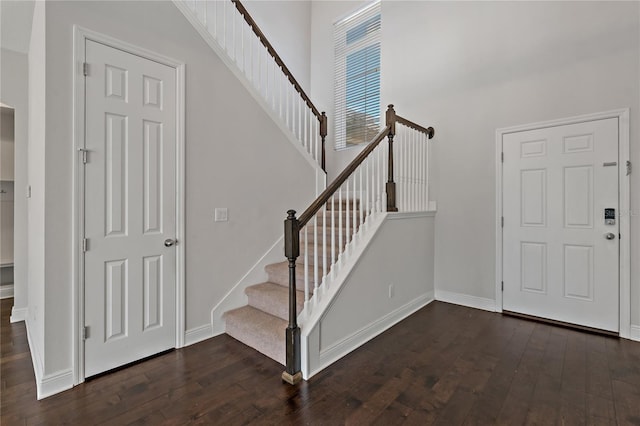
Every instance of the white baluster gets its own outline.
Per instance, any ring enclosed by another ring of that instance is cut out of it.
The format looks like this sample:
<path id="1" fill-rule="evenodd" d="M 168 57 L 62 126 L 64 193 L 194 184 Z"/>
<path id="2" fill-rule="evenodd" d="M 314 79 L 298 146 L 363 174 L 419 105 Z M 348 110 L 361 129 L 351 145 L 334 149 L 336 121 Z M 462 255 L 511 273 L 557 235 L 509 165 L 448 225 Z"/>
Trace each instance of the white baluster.
<path id="1" fill-rule="evenodd" d="M 339 243 L 339 249 L 340 253 L 339 258 L 341 259 L 340 263 L 342 264 L 342 254 L 344 245 L 343 244 L 343 237 L 342 214 L 342 186 L 338 190 L 338 217 Z"/>
<path id="2" fill-rule="evenodd" d="M 315 153 L 313 158 L 317 160 L 319 157 L 319 122 L 316 120 L 314 124 L 314 151 Z"/>
<path id="3" fill-rule="evenodd" d="M 210 34 L 217 40 L 217 29 L 218 25 L 217 20 L 218 20 L 217 9 L 217 1 L 207 1 L 206 4 L 208 19 L 208 23 L 207 28 Z"/>
<path id="4" fill-rule="evenodd" d="M 225 51 L 226 51 L 227 41 L 227 3 L 225 0 L 223 3 L 223 20 L 222 18 L 223 26 L 223 31 L 222 46 Z"/>
<path id="5" fill-rule="evenodd" d="M 346 248 L 349 246 L 350 240 L 350 229 L 349 200 L 349 184 L 348 179 L 343 186 L 344 186 L 346 191 L 345 196 L 345 214 L 346 236 L 346 243 L 345 250 L 346 252 Z"/>
<path id="6" fill-rule="evenodd" d="M 356 186 L 357 181 L 356 177 L 357 175 L 357 171 L 356 171 L 352 174 L 353 186 L 353 196 L 352 194 L 353 202 L 353 235 L 352 242 L 355 242 L 355 240 L 357 233 L 358 228 L 357 223 L 358 214 L 357 205 L 356 193 L 357 184 Z"/>
<path id="7" fill-rule="evenodd" d="M 364 209 L 363 202 L 364 204 L 363 183 L 363 176 L 364 168 L 362 164 L 359 168 L 359 200 L 360 222 L 360 230 L 363 231 L 358 234 L 362 237 L 364 230 Z"/>
<path id="8" fill-rule="evenodd" d="M 309 260 L 308 253 L 309 249 L 308 238 L 309 226 L 307 225 L 304 229 L 304 281 L 305 303 L 305 311 L 306 309 L 306 305 L 309 300 Z"/>
<path id="9" fill-rule="evenodd" d="M 426 193 L 425 197 L 426 199 L 427 209 L 428 209 L 430 198 L 429 200 L 430 194 L 430 167 L 431 149 L 431 145 L 429 142 L 428 136 L 426 136 L 424 141 L 426 149 Z"/>
<path id="10" fill-rule="evenodd" d="M 336 244 L 336 238 L 335 203 L 335 193 L 331 198 L 331 275 L 333 280 L 335 277 L 335 269 L 334 265 L 337 259 Z"/>
<path id="11" fill-rule="evenodd" d="M 327 221 L 326 207 L 326 203 L 322 206 L 323 220 L 322 234 L 323 248 L 323 266 L 322 273 L 323 281 L 327 274 L 327 235 L 326 233 L 327 229 L 326 225 Z"/>
<path id="12" fill-rule="evenodd" d="M 319 277 L 318 252 L 318 219 L 317 214 L 314 217 L 314 241 L 313 245 L 314 267 L 314 304 L 317 304 L 319 295 L 318 292 Z"/>

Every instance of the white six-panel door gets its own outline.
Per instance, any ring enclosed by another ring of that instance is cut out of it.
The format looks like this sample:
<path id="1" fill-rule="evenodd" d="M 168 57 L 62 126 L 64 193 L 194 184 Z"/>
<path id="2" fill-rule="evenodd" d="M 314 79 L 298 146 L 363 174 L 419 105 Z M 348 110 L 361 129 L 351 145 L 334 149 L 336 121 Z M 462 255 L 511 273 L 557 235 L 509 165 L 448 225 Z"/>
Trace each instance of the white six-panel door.
<path id="1" fill-rule="evenodd" d="M 619 203 L 618 176 L 618 119 L 612 118 L 507 134 L 503 135 L 503 214 L 504 218 L 503 241 L 503 310 L 616 332 L 619 328 Z M 608 208 L 616 209 L 616 224 L 605 224 L 604 212 Z"/>
<path id="2" fill-rule="evenodd" d="M 87 162 L 85 169 L 85 234 L 87 241 L 84 272 L 85 318 L 88 334 L 85 344 L 85 377 L 90 376 L 174 347 L 176 340 L 176 246 L 165 247 L 165 240 L 176 237 L 176 69 L 87 39 L 84 51 L 89 73 L 85 80 L 86 136 Z"/>

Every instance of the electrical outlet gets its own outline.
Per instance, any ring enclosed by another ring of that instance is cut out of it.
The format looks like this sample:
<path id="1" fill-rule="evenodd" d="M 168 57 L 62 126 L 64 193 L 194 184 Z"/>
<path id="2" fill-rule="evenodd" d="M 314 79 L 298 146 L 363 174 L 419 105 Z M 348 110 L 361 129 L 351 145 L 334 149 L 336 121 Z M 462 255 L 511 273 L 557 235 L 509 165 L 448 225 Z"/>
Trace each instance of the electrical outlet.
<path id="1" fill-rule="evenodd" d="M 389 294 L 389 298 L 393 298 L 394 296 L 394 284 L 389 284 L 388 289 Z"/>
<path id="2" fill-rule="evenodd" d="M 217 222 L 223 222 L 228 221 L 228 209 L 226 208 L 215 208 L 214 213 L 214 221 Z"/>

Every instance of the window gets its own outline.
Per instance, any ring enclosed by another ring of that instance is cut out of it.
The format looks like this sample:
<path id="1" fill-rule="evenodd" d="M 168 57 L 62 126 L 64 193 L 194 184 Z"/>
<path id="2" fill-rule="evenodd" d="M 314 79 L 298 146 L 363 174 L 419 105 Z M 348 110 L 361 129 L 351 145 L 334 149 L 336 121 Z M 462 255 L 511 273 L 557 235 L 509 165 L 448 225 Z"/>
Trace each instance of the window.
<path id="1" fill-rule="evenodd" d="M 369 142 L 380 131 L 380 33 L 381 23 L 380 2 L 378 1 L 335 24 L 335 148 L 341 149 Z"/>

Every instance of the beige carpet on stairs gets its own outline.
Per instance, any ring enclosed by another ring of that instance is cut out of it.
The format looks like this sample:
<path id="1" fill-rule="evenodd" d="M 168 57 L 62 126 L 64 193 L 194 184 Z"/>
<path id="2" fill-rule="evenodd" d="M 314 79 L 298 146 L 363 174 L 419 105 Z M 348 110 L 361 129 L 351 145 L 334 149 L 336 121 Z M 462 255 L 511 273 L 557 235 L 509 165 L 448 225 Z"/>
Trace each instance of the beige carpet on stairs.
<path id="1" fill-rule="evenodd" d="M 285 331 L 288 324 L 288 290 L 289 280 L 288 261 L 267 265 L 265 269 L 269 281 L 248 287 L 245 291 L 248 297 L 248 305 L 229 311 L 224 314 L 226 333 L 237 340 L 255 349 L 285 366 Z M 314 232 L 313 223 L 309 224 L 306 231 L 301 231 L 301 255 L 298 259 L 296 270 L 297 304 L 297 313 L 301 312 L 304 305 L 304 251 L 309 249 L 309 272 L 310 292 L 313 293 L 313 266 L 316 260 L 312 253 L 313 242 L 317 239 L 320 252 L 318 256 L 319 274 L 322 275 L 322 243 L 326 239 L 328 253 L 331 241 L 331 223 L 335 222 L 337 227 L 339 223 L 339 212 L 336 204 L 336 211 L 328 209 L 324 219 L 319 214 L 317 234 Z M 346 213 L 342 211 L 342 234 L 346 236 Z M 353 211 L 348 215 L 350 228 L 354 226 Z M 356 211 L 356 226 L 360 225 L 360 212 Z M 304 242 L 303 235 L 307 231 L 307 247 L 303 246 Z M 343 246 L 338 250 L 342 251 L 347 239 L 343 237 Z M 323 222 L 326 222 L 326 235 L 323 231 Z M 350 203 L 350 210 L 354 204 Z"/>

